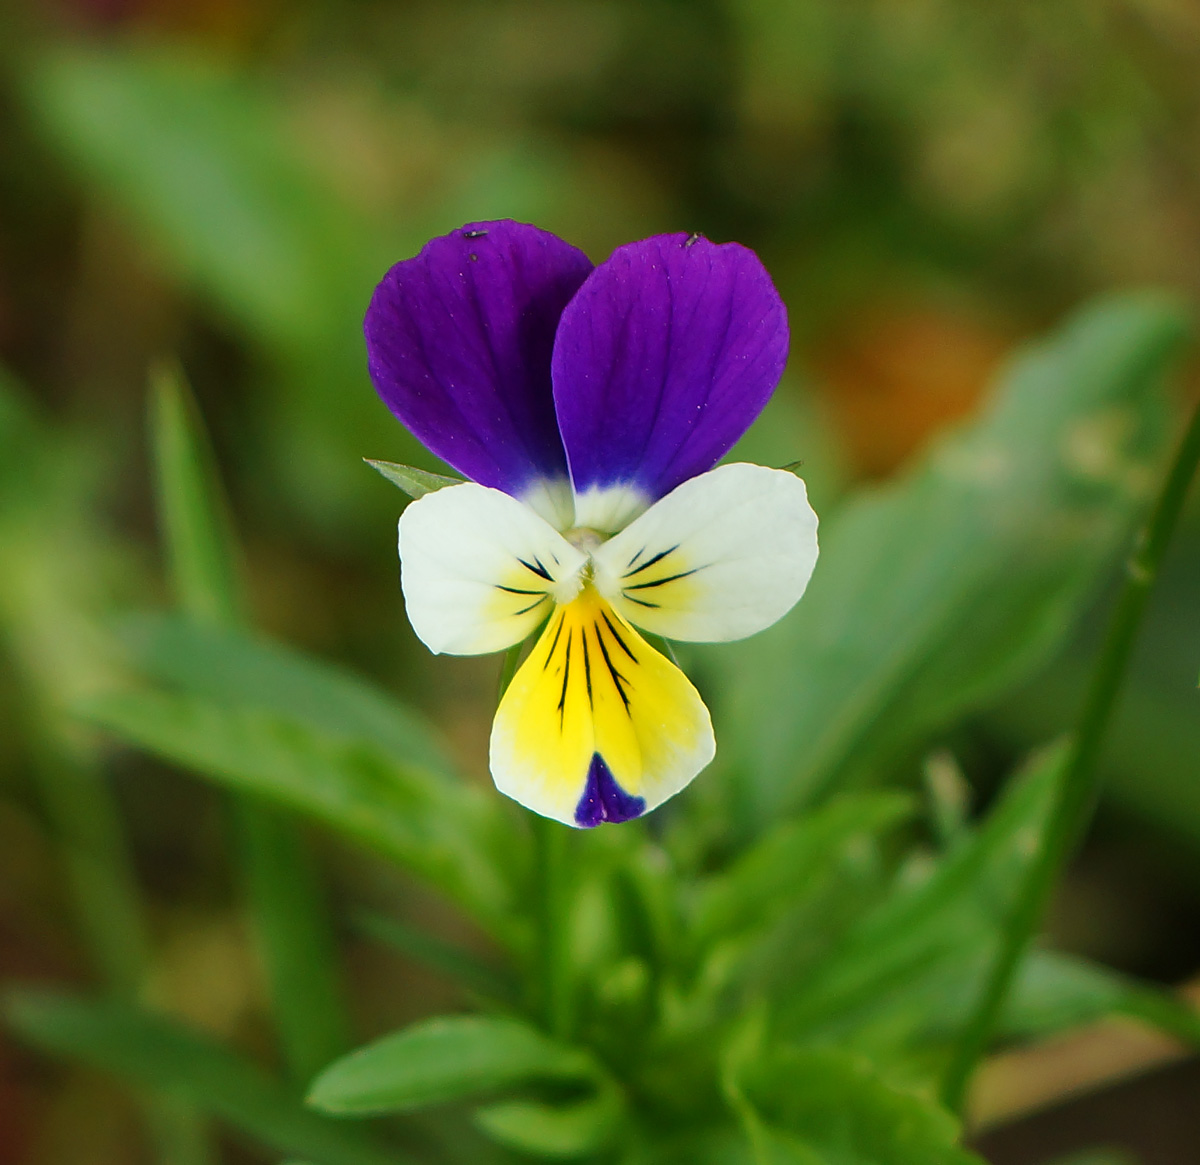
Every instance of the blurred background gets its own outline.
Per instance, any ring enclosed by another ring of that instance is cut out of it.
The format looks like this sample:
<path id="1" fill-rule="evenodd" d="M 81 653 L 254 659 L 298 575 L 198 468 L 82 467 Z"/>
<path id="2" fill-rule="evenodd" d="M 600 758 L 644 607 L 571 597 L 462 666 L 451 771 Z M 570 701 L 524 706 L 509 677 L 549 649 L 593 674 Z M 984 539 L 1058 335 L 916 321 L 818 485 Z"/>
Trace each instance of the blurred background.
<path id="1" fill-rule="evenodd" d="M 1100 290 L 1150 284 L 1200 299 L 1200 7 L 1190 0 L 601 0 L 4 0 L 0 13 L 0 404 L 0 505 L 10 556 L 0 563 L 0 978 L 87 982 L 91 974 L 69 887 L 57 843 L 49 769 L 108 766 L 150 923 L 153 991 L 161 1003 L 209 1030 L 255 1044 L 263 993 L 232 883 L 221 798 L 190 777 L 104 747 L 69 721 L 64 708 L 115 668 L 104 629 L 118 611 L 165 601 L 145 436 L 146 368 L 166 355 L 182 362 L 210 427 L 243 542 L 256 622 L 275 636 L 355 667 L 435 716 L 463 769 L 484 781 L 497 662 L 430 659 L 408 630 L 400 599 L 393 533 L 401 496 L 360 461 L 365 456 L 436 467 L 376 400 L 366 375 L 360 321 L 375 281 L 429 238 L 473 219 L 513 217 L 553 230 L 601 261 L 616 245 L 660 231 L 693 230 L 756 248 L 789 304 L 794 344 L 787 378 L 753 452 L 774 465 L 802 459 L 819 513 L 855 481 L 887 479 L 938 431 L 971 413 L 1003 354 Z M 1051 923 L 1059 945 L 1167 984 L 1200 972 L 1200 728 L 1195 687 L 1200 655 L 1200 515 L 1194 506 L 1155 601 L 1122 717 L 1108 747 L 1109 792 L 1093 837 L 1061 891 Z M 121 1165 L 144 1160 L 133 1113 L 119 1091 L 86 1072 L 50 1066 L 0 1035 L 0 1165 Z M 1071 723 L 1097 620 L 1085 618 L 1069 650 L 1024 689 L 957 730 L 951 742 L 983 802 L 1014 757 Z M 440 1002 L 438 979 L 347 937 L 354 1001 L 372 1028 L 422 1015 Z M 392 900 L 397 874 L 320 841 L 335 893 Z M 408 892 L 413 916 L 437 908 Z"/>

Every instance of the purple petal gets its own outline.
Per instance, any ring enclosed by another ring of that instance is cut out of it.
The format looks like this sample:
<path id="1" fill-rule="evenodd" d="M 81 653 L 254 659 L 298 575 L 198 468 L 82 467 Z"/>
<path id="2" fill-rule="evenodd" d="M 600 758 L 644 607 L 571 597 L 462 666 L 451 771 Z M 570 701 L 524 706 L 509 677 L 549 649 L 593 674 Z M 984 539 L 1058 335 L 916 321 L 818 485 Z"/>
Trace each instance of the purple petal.
<path id="1" fill-rule="evenodd" d="M 418 256 L 394 265 L 376 289 L 364 321 L 370 373 L 377 391 L 389 408 L 433 453 L 478 483 L 518 495 L 533 479 L 566 477 L 566 465 L 553 405 L 550 364 L 555 332 L 564 308 L 593 267 L 583 253 L 546 231 L 505 220 L 471 224 L 427 243 Z"/>
<path id="2" fill-rule="evenodd" d="M 575 491 L 620 484 L 635 486 L 654 500 L 685 480 L 712 468 L 757 417 L 780 379 L 788 351 L 787 311 L 757 255 L 737 243 L 718 245 L 700 237 L 678 234 L 655 237 L 620 248 L 591 274 L 563 313 L 553 354 L 554 398 Z"/>
<path id="3" fill-rule="evenodd" d="M 575 811 L 576 824 L 585 828 L 593 828 L 603 822 L 617 823 L 633 819 L 645 813 L 645 799 L 627 793 L 619 786 L 603 758 L 597 752 L 592 758 L 584 791 Z"/>

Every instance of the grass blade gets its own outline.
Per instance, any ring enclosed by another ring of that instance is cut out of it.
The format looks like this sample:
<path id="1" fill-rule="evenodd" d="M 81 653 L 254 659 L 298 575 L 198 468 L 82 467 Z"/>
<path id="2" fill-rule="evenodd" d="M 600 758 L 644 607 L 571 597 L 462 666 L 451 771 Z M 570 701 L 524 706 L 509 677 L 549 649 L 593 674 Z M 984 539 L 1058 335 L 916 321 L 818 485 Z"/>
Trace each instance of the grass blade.
<path id="1" fill-rule="evenodd" d="M 234 813 L 246 891 L 265 968 L 281 1042 L 290 1071 L 298 1080 L 306 1080 L 346 1047 L 348 1027 L 334 963 L 336 946 L 311 860 L 293 826 L 248 797 L 235 800 Z M 163 365 L 152 375 L 151 424 L 156 459 L 159 508 L 173 584 L 180 607 L 195 620 L 236 626 L 245 620 L 245 605 L 238 582 L 233 533 L 201 422 L 178 368 Z"/>

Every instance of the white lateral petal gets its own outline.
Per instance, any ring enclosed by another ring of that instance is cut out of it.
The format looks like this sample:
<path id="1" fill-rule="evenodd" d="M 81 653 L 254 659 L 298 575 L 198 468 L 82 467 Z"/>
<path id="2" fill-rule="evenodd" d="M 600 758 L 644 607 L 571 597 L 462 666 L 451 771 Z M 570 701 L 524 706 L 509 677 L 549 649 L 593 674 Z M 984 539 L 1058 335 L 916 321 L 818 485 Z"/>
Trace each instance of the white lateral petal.
<path id="1" fill-rule="evenodd" d="M 554 603 L 570 601 L 580 590 L 580 571 L 587 559 L 531 509 L 503 492 L 466 482 L 428 494 L 408 506 L 399 521 L 401 580 L 409 618 L 419 638 L 435 653 L 470 655 L 502 650 L 526 638 L 551 613 Z"/>
<path id="2" fill-rule="evenodd" d="M 729 641 L 749 636 L 773 624 L 797 602 L 805 590 L 818 556 L 817 518 L 808 502 L 804 482 L 789 472 L 740 462 L 720 467 L 684 482 L 593 553 L 596 588 L 628 622 L 672 640 L 707 642 Z"/>

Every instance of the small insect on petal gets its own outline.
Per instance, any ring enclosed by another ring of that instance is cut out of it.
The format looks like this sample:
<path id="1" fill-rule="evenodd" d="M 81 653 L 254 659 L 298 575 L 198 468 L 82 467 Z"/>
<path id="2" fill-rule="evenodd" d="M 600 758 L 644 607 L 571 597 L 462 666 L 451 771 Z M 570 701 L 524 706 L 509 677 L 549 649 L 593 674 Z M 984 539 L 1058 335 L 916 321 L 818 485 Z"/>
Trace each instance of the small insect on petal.
<path id="1" fill-rule="evenodd" d="M 684 787 L 712 758 L 716 750 L 709 715 L 698 693 L 681 671 L 655 650 L 591 588 L 586 586 L 578 598 L 557 611 L 504 695 L 494 722 L 491 740 L 491 771 L 499 789 L 536 812 L 580 828 L 631 818 L 657 806 Z"/>

